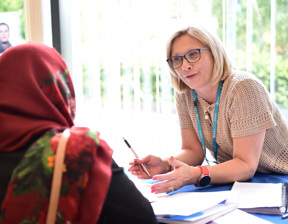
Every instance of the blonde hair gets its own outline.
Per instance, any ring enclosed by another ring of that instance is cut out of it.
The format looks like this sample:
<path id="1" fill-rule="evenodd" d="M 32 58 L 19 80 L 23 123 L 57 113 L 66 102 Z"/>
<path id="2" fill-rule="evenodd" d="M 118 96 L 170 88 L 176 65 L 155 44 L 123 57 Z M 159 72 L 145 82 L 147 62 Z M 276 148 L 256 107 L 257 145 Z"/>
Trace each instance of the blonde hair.
<path id="1" fill-rule="evenodd" d="M 232 68 L 232 64 L 228 58 L 225 50 L 219 38 L 211 33 L 205 29 L 201 27 L 188 27 L 188 28 L 180 30 L 173 35 L 170 39 L 167 44 L 167 58 L 171 58 L 172 47 L 175 40 L 180 37 L 184 35 L 188 35 L 197 40 L 210 49 L 212 56 L 214 60 L 213 73 L 211 81 L 211 85 L 215 85 L 217 83 L 221 80 L 225 80 L 230 73 Z M 191 88 L 185 84 L 179 77 L 175 71 L 168 64 L 170 71 L 171 81 L 173 86 L 178 92 L 182 92 Z"/>

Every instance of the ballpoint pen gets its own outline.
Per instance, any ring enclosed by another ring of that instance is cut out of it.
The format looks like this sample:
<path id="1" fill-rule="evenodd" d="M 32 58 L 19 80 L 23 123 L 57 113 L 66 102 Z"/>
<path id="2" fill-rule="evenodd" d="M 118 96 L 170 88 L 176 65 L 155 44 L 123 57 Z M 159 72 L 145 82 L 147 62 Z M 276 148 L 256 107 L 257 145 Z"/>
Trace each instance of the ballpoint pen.
<path id="1" fill-rule="evenodd" d="M 128 147 L 132 152 L 137 160 L 138 159 L 140 158 L 138 156 L 132 147 L 130 145 L 127 140 L 123 137 L 124 142 L 125 142 Z M 149 170 L 145 164 L 141 164 L 142 167 L 146 174 L 150 177 L 151 177 L 151 174 Z"/>

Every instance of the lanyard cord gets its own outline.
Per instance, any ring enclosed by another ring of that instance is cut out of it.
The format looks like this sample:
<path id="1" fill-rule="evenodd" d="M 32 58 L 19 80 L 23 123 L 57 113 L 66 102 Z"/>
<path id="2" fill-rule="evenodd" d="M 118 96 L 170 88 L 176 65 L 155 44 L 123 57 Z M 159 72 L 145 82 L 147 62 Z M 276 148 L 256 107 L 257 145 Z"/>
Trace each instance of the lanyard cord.
<path id="1" fill-rule="evenodd" d="M 217 144 L 216 140 L 217 130 L 217 122 L 219 105 L 221 92 L 223 84 L 223 81 L 220 81 L 218 88 L 216 99 L 215 107 L 214 112 L 213 125 L 212 140 L 213 144 L 213 148 L 214 156 L 216 160 L 215 163 L 219 163 L 217 161 Z M 206 157 L 206 147 L 205 149 L 203 134 L 199 116 L 196 99 L 197 99 L 197 94 L 195 90 L 193 90 L 193 101 L 197 119 L 197 123 L 199 135 L 203 150 L 205 159 L 208 164 L 210 163 Z"/>

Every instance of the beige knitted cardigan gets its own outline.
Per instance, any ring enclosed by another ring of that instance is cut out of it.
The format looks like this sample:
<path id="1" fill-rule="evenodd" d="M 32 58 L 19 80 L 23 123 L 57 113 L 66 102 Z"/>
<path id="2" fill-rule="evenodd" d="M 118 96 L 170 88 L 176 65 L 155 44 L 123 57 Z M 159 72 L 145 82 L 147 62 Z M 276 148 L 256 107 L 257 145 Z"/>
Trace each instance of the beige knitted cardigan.
<path id="1" fill-rule="evenodd" d="M 288 174 L 288 127 L 286 122 L 281 115 L 278 107 L 274 100 L 272 100 L 265 86 L 253 75 L 246 72 L 233 71 L 224 82 L 221 94 L 219 108 L 217 126 L 217 135 L 216 139 L 218 146 L 218 154 L 217 161 L 221 163 L 233 158 L 233 138 L 246 136 L 258 133 L 262 130 L 266 130 L 264 143 L 257 171 L 265 173 L 281 173 Z M 193 90 L 191 89 L 183 93 L 176 93 L 176 105 L 178 113 L 180 127 L 186 129 L 195 129 L 199 138 L 196 115 L 193 103 Z M 215 103 L 211 105 L 197 95 L 197 102 L 199 115 L 204 138 L 205 147 L 213 154 L 212 139 L 212 128 Z M 210 119 L 204 119 L 205 112 L 210 115 Z"/>

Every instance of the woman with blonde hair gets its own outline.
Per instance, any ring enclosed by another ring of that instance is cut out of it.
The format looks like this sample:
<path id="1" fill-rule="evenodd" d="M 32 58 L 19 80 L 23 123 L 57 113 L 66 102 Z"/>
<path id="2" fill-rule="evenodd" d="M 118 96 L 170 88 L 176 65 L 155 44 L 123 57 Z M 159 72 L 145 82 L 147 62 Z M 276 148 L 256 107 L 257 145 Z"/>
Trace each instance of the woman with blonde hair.
<path id="1" fill-rule="evenodd" d="M 209 184 L 224 184 L 236 181 L 245 181 L 250 179 L 254 176 L 255 172 L 288 174 L 288 127 L 276 103 L 270 96 L 266 88 L 254 75 L 247 72 L 234 70 L 222 44 L 218 37 L 201 27 L 189 27 L 175 33 L 168 42 L 167 49 L 167 62 L 170 69 L 170 74 L 175 93 L 176 104 L 181 131 L 182 143 L 182 151 L 177 155 L 166 160 L 150 154 L 142 159 L 131 162 L 129 170 L 132 174 L 144 179 L 148 177 L 139 164 L 145 164 L 149 168 L 154 180 L 163 180 L 163 182 L 157 183 L 151 187 L 151 191 L 157 193 L 169 192 L 180 188 L 185 185 L 190 184 L 203 187 Z M 210 151 L 214 159 L 211 164 L 206 157 L 206 150 Z M 205 159 L 211 166 L 206 166 L 202 164 Z"/>

